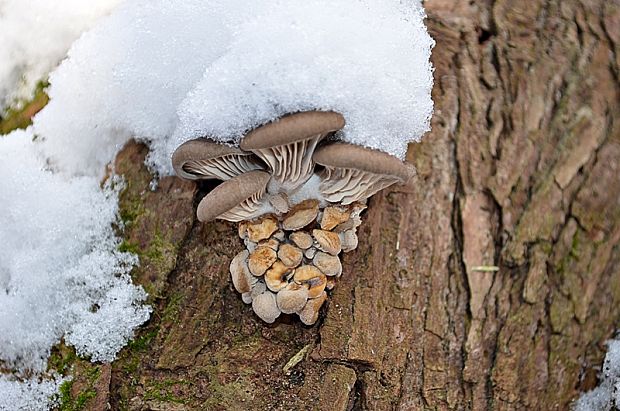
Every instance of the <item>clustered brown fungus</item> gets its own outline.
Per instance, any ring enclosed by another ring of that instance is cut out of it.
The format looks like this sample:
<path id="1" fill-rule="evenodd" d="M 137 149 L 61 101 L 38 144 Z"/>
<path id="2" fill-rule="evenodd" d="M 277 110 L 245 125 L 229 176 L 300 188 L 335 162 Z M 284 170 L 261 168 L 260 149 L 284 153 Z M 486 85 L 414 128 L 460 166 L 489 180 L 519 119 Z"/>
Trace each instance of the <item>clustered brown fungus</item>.
<path id="1" fill-rule="evenodd" d="M 221 219 L 239 223 L 238 232 L 246 248 L 235 256 L 229 266 L 233 284 L 246 304 L 251 304 L 254 312 L 267 323 L 273 323 L 281 314 L 297 314 L 303 323 L 310 325 L 317 321 L 320 309 L 343 272 L 340 253 L 353 251 L 358 245 L 357 228 L 361 223 L 360 214 L 366 208 L 365 201 L 377 192 L 394 184 L 407 182 L 413 175 L 413 167 L 388 154 L 356 145 L 330 141 L 329 137 L 345 126 L 344 116 L 334 112 L 308 111 L 288 115 L 250 131 L 241 140 L 238 149 L 204 138 L 189 141 L 178 147 L 172 158 L 173 166 L 178 176 L 187 179 L 218 179 L 224 181 L 201 200 L 197 212 L 198 219 L 203 222 Z"/>

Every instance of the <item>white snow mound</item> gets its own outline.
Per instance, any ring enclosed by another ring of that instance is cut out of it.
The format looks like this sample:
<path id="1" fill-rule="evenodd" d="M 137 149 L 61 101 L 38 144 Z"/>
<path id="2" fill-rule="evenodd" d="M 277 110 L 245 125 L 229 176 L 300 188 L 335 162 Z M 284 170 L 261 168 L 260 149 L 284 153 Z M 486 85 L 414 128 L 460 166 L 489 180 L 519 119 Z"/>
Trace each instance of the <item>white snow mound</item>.
<path id="1" fill-rule="evenodd" d="M 0 0 L 0 111 L 8 105 L 30 97 L 36 83 L 46 79 L 47 75 L 65 56 L 70 46 L 83 31 L 93 26 L 98 18 L 110 12 L 121 0 L 64 0 L 60 1 L 40 0 Z"/>
<path id="2" fill-rule="evenodd" d="M 433 106 L 431 98 L 432 70 L 429 60 L 433 42 L 423 24 L 424 13 L 419 1 L 377 0 L 258 0 L 251 2 L 236 0 L 137 0 L 124 3 L 104 22 L 80 38 L 69 51 L 69 57 L 51 77 L 51 103 L 35 120 L 35 131 L 45 138 L 45 151 L 57 169 L 74 174 L 97 174 L 131 136 L 151 142 L 150 164 L 162 175 L 171 173 L 170 156 L 177 146 L 188 139 L 208 135 L 223 142 L 236 143 L 244 131 L 291 112 L 310 109 L 335 110 L 344 114 L 347 124 L 340 137 L 345 141 L 382 150 L 404 159 L 409 141 L 418 141 L 428 129 Z"/>

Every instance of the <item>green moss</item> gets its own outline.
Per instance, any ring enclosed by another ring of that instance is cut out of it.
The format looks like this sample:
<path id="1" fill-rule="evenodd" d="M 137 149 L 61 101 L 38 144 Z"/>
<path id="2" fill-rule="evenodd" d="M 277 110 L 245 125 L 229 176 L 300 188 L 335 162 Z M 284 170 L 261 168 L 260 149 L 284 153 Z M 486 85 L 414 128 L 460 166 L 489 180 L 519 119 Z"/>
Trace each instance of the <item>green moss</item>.
<path id="1" fill-rule="evenodd" d="M 34 96 L 31 100 L 20 105 L 22 107 L 18 109 L 9 109 L 0 119 L 0 134 L 6 134 L 16 129 L 22 129 L 27 127 L 32 124 L 32 117 L 48 103 L 49 98 L 45 92 L 45 88 L 48 86 L 48 82 L 40 82 L 37 86 Z"/>
<path id="2" fill-rule="evenodd" d="M 140 352 L 147 351 L 150 347 L 154 338 L 158 335 L 158 329 L 153 329 L 145 334 L 138 337 L 128 343 L 127 349 L 134 352 Z"/>
<path id="3" fill-rule="evenodd" d="M 140 248 L 138 245 L 127 240 L 123 240 L 119 246 L 118 245 L 118 250 L 122 252 L 127 252 L 132 253 L 138 255 L 140 255 Z"/>
<path id="4" fill-rule="evenodd" d="M 162 322 L 175 322 L 177 318 L 178 314 L 180 310 L 180 306 L 185 297 L 182 293 L 178 292 L 174 292 L 169 296 L 167 305 L 163 312 L 162 317 Z"/>
<path id="5" fill-rule="evenodd" d="M 128 192 L 129 188 L 126 188 L 120 196 L 119 207 L 119 212 L 120 216 L 125 228 L 129 228 L 133 226 L 138 218 L 144 213 L 144 206 L 142 202 L 140 197 L 135 199 L 131 200 L 126 199 L 124 194 Z"/>
<path id="6" fill-rule="evenodd" d="M 94 387 L 100 376 L 101 372 L 98 366 L 94 366 L 87 369 L 85 373 L 86 383 L 86 388 L 81 391 L 74 397 L 72 394 L 72 390 L 76 380 L 65 381 L 59 388 L 59 411 L 77 411 L 84 410 L 90 400 L 96 397 L 97 393 Z"/>
<path id="7" fill-rule="evenodd" d="M 74 349 L 67 346 L 61 343 L 55 347 L 50 356 L 48 362 L 48 370 L 52 370 L 64 375 L 68 372 L 77 359 Z"/>
<path id="8" fill-rule="evenodd" d="M 191 384 L 187 381 L 181 380 L 173 380 L 169 379 L 162 381 L 156 381 L 146 388 L 144 396 L 144 400 L 148 401 L 150 400 L 154 400 L 162 402 L 185 404 L 187 400 L 177 395 L 172 391 L 180 386 Z"/>

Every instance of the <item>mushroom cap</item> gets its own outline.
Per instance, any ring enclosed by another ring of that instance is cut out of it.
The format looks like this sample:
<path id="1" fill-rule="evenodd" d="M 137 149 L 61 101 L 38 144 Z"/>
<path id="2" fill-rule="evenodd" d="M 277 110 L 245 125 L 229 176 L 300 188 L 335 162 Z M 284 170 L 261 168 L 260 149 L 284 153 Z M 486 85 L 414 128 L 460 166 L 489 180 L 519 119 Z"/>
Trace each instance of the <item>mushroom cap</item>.
<path id="1" fill-rule="evenodd" d="M 266 291 L 253 298 L 252 305 L 253 311 L 264 321 L 268 323 L 273 323 L 278 316 L 279 316 L 281 312 L 277 305 L 276 299 L 276 295 L 270 291 Z"/>
<path id="2" fill-rule="evenodd" d="M 215 188 L 202 199 L 197 210 L 197 217 L 202 222 L 207 222 L 212 220 L 232 209 L 249 199 L 253 196 L 263 192 L 270 178 L 269 173 L 262 171 L 256 170 L 242 174 L 224 182 Z"/>
<path id="3" fill-rule="evenodd" d="M 272 122 L 259 127 L 249 132 L 240 142 L 240 147 L 244 150 L 254 150 L 287 144 L 303 140 L 320 134 L 324 134 L 344 128 L 345 122 L 344 118 L 341 114 L 334 112 L 312 111 L 306 111 L 287 115 Z"/>
<path id="4" fill-rule="evenodd" d="M 199 139 L 190 140 L 180 145 L 175 151 L 172 156 L 172 162 L 173 168 L 179 177 L 192 180 L 201 179 L 212 179 L 210 178 L 222 179 L 221 175 L 212 174 L 204 167 L 204 163 L 212 161 L 214 166 L 218 165 L 222 166 L 222 174 L 229 177 L 248 171 L 261 168 L 260 161 L 251 153 L 245 152 L 238 148 L 218 143 L 207 138 L 197 138 Z M 189 171 L 186 166 L 194 162 L 195 168 L 201 168 L 201 173 Z"/>
<path id="5" fill-rule="evenodd" d="M 405 183 L 415 175 L 415 171 L 412 165 L 404 162 L 392 155 L 376 150 L 356 145 L 344 143 L 334 143 L 318 148 L 313 155 L 313 160 L 320 165 L 333 168 L 354 169 L 378 175 L 386 175 L 396 177 Z"/>

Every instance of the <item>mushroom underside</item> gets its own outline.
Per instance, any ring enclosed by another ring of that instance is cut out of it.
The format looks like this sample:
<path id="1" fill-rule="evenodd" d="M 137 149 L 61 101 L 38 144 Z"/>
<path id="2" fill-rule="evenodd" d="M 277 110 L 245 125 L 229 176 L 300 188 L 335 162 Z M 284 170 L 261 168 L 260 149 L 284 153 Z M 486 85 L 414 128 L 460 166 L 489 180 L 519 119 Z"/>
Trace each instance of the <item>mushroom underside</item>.
<path id="1" fill-rule="evenodd" d="M 332 203 L 339 203 L 347 205 L 357 201 L 365 200 L 378 192 L 397 183 L 402 182 L 399 178 L 394 176 L 369 173 L 362 170 L 326 167 L 321 173 L 320 191 L 325 200 Z"/>
<path id="2" fill-rule="evenodd" d="M 250 155 L 228 155 L 211 159 L 199 159 L 186 161 L 181 167 L 184 172 L 198 179 L 203 179 L 216 178 L 222 180 L 226 180 L 249 171 L 262 169 L 263 167 Z"/>

